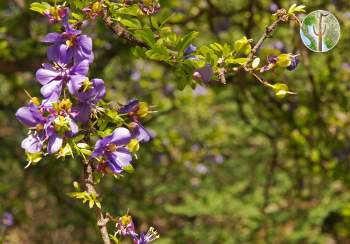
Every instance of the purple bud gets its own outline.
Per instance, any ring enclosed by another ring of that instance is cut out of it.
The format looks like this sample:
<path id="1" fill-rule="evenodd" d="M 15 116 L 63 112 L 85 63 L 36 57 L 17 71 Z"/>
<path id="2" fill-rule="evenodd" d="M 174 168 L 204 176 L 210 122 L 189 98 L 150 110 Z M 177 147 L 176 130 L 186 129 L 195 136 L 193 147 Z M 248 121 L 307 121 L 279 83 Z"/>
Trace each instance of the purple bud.
<path id="1" fill-rule="evenodd" d="M 295 55 L 293 56 L 292 56 L 291 60 L 291 64 L 286 68 L 290 71 L 291 71 L 295 70 L 299 62 L 298 57 L 299 56 Z"/>
<path id="2" fill-rule="evenodd" d="M 278 59 L 278 56 L 274 55 L 273 56 L 269 56 L 267 59 L 267 60 L 269 64 L 273 64 L 277 63 Z"/>
<path id="3" fill-rule="evenodd" d="M 197 49 L 197 47 L 191 44 L 185 49 L 184 54 L 186 56 L 196 51 Z"/>
<path id="4" fill-rule="evenodd" d="M 202 78 L 201 74 L 197 71 L 195 71 L 192 76 L 193 80 L 200 81 L 202 80 Z"/>

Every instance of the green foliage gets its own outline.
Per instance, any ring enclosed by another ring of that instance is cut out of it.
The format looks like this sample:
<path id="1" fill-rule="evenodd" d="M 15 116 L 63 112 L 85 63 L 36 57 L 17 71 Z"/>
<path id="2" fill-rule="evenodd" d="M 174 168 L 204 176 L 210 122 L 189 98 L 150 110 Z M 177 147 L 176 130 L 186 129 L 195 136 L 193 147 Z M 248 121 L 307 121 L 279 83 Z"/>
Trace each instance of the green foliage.
<path id="1" fill-rule="evenodd" d="M 38 3 L 40 2 L 35 2 L 30 5 L 30 10 L 35 11 L 41 14 L 45 14 L 43 13 L 48 10 L 51 6 L 49 3 L 44 2 Z"/>
<path id="2" fill-rule="evenodd" d="M 74 182 L 74 188 L 78 191 L 72 192 L 71 191 L 68 195 L 73 198 L 75 198 L 79 200 L 82 200 L 82 203 L 88 203 L 89 207 L 89 208 L 93 208 L 95 206 L 99 208 L 101 208 L 101 203 L 99 199 L 95 193 L 94 192 L 90 193 L 90 194 L 85 191 L 80 191 L 80 188 L 77 182 Z"/>

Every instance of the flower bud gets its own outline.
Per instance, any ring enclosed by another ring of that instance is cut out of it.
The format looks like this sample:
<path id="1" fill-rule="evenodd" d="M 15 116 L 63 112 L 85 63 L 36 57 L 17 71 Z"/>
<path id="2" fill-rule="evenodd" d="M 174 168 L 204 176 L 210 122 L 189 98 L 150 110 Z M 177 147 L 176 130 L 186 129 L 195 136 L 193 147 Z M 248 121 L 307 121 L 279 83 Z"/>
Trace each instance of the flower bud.
<path id="1" fill-rule="evenodd" d="M 133 153 L 135 153 L 139 150 L 140 146 L 139 143 L 137 139 L 131 139 L 128 145 L 127 146 L 128 150 Z"/>
<path id="2" fill-rule="evenodd" d="M 140 102 L 139 104 L 139 108 L 137 112 L 137 115 L 140 117 L 146 117 L 149 113 L 149 109 L 148 104 L 144 102 Z"/>
<path id="3" fill-rule="evenodd" d="M 65 99 L 64 99 L 60 102 L 59 107 L 60 110 L 66 110 L 66 111 L 70 110 L 72 106 L 72 102 L 67 98 Z"/>
<path id="4" fill-rule="evenodd" d="M 64 118 L 66 117 L 61 116 L 57 116 L 59 117 L 56 117 L 54 121 L 53 120 L 54 127 L 57 133 L 62 134 L 66 131 L 69 130 L 69 122 Z"/>
<path id="5" fill-rule="evenodd" d="M 202 80 L 202 78 L 201 74 L 197 71 L 195 71 L 192 76 L 193 80 L 200 81 Z"/>
<path id="6" fill-rule="evenodd" d="M 30 99 L 30 103 L 32 103 L 37 106 L 40 106 L 40 102 L 39 98 L 35 97 L 33 97 Z"/>

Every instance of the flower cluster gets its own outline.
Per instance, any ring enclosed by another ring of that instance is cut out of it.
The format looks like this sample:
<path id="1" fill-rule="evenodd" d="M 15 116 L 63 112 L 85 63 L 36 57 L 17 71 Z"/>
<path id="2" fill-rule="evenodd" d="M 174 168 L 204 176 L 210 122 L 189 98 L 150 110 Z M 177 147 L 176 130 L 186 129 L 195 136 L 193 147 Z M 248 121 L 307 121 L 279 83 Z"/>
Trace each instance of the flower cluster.
<path id="1" fill-rule="evenodd" d="M 49 23 L 53 24 L 61 21 L 67 16 L 68 12 L 68 8 L 64 5 L 58 5 L 54 6 L 50 6 L 44 11 L 44 15 L 48 18 Z"/>
<path id="2" fill-rule="evenodd" d="M 138 234 L 136 233 L 134 224 L 131 216 L 127 215 L 125 215 L 117 219 L 116 227 L 117 231 L 115 233 L 114 238 L 117 238 L 117 236 L 124 237 L 130 237 L 132 240 L 134 244 L 147 244 L 159 238 L 159 236 L 156 230 L 152 227 L 150 227 L 146 233 L 141 232 L 143 233 Z"/>
<path id="3" fill-rule="evenodd" d="M 291 71 L 295 70 L 299 62 L 298 57 L 298 55 L 286 54 L 281 54 L 277 56 L 276 55 L 267 57 L 267 64 L 260 69 L 261 74 L 262 73 L 273 69 L 277 66 L 281 67 L 286 68 L 290 71 Z"/>
<path id="4" fill-rule="evenodd" d="M 103 6 L 101 2 L 93 2 L 95 3 L 91 3 L 87 6 L 82 9 L 82 10 L 91 20 L 95 20 L 98 16 L 102 16 L 103 10 Z"/>
<path id="5" fill-rule="evenodd" d="M 157 14 L 160 10 L 160 3 L 159 5 L 158 0 L 142 0 L 140 1 L 139 2 L 139 6 L 142 12 L 147 15 L 153 15 Z"/>
<path id="6" fill-rule="evenodd" d="M 27 105 L 18 109 L 16 116 L 18 120 L 29 128 L 28 136 L 22 142 L 21 146 L 26 151 L 30 165 L 36 163 L 46 154 L 54 154 L 58 157 L 72 155 L 75 148 L 78 154 L 84 156 L 90 156 L 98 162 L 97 169 L 105 173 L 109 172 L 117 174 L 122 173 L 124 168 L 132 162 L 132 154 L 139 150 L 139 142 L 148 142 L 151 138 L 151 134 L 140 124 L 140 118 L 145 117 L 149 112 L 147 104 L 134 99 L 114 112 L 125 116 L 131 119 L 130 123 L 125 122 L 111 125 L 106 130 L 102 131 L 101 127 L 95 128 L 103 114 L 111 111 L 107 103 L 100 104 L 106 93 L 104 81 L 98 78 L 92 79 L 88 78 L 89 66 L 94 61 L 94 55 L 92 49 L 92 39 L 68 22 L 69 8 L 61 6 L 52 10 L 49 19 L 50 23 L 62 22 L 62 33 L 49 33 L 42 39 L 48 46 L 47 57 L 49 61 L 36 71 L 36 79 L 42 86 L 40 91 L 43 98 L 42 102 L 37 98 L 31 98 Z M 104 137 L 97 141 L 93 149 L 90 139 L 84 140 L 88 143 L 75 143 L 78 136 L 81 140 L 94 137 L 94 132 Z M 90 6 L 94 13 L 98 11 L 97 6 Z M 50 21 L 54 16 L 56 21 Z M 57 11 L 62 14 L 54 15 Z M 128 128 L 121 126 L 126 124 Z"/>

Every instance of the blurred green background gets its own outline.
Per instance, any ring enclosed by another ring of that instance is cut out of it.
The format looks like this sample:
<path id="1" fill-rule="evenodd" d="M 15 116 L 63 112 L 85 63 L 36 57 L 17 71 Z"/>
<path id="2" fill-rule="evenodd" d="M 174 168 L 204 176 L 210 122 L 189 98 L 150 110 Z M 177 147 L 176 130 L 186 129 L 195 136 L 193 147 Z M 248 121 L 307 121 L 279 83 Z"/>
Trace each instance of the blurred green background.
<path id="1" fill-rule="evenodd" d="M 263 76 L 271 82 L 286 81 L 291 90 L 298 93 L 281 100 L 277 99 L 271 91 L 263 87 L 255 80 L 243 74 L 230 77 L 227 85 L 215 85 L 177 91 L 175 75 L 164 66 L 134 57 L 128 44 L 115 38 L 102 22 L 91 23 L 83 30 L 93 38 L 96 60 L 90 70 L 91 77 L 102 77 L 108 88 L 107 100 L 123 103 L 134 97 L 146 101 L 158 111 L 145 124 L 157 137 L 143 147 L 138 160 L 134 162 L 135 172 L 117 180 L 110 176 L 103 179 L 99 187 L 104 196 L 104 205 L 108 211 L 116 215 L 121 215 L 128 211 L 134 216 L 137 228 L 142 230 L 154 225 L 161 234 L 158 244 L 183 243 L 350 243 L 350 87 L 350 2 L 346 0 L 298 1 L 307 6 L 307 13 L 320 8 L 332 12 L 339 20 L 342 30 L 340 42 L 332 51 L 322 54 L 309 52 L 301 43 L 298 26 L 287 24 L 280 26 L 271 39 L 267 40 L 260 53 L 262 58 L 282 51 L 300 54 L 300 63 L 295 72 L 280 70 Z M 29 11 L 30 0 L 0 1 L 0 215 L 7 210 L 14 215 L 14 225 L 6 231 L 8 243 L 99 243 L 100 239 L 93 212 L 79 202 L 66 195 L 73 190 L 72 182 L 82 180 L 82 163 L 74 160 L 63 161 L 47 158 L 34 167 L 23 169 L 26 164 L 20 144 L 27 130 L 15 119 L 14 112 L 28 101 L 24 90 L 39 96 L 40 85 L 35 81 L 35 71 L 45 59 L 46 47 L 39 42 L 41 37 L 53 30 L 44 17 Z M 220 43 L 231 42 L 243 36 L 257 40 L 271 21 L 271 14 L 279 7 L 289 7 L 294 1 L 246 0 L 165 0 L 160 2 L 163 9 L 168 8 L 175 13 L 169 24 L 176 32 L 183 33 L 198 29 L 200 36 L 197 45 L 206 44 L 216 41 Z"/>

